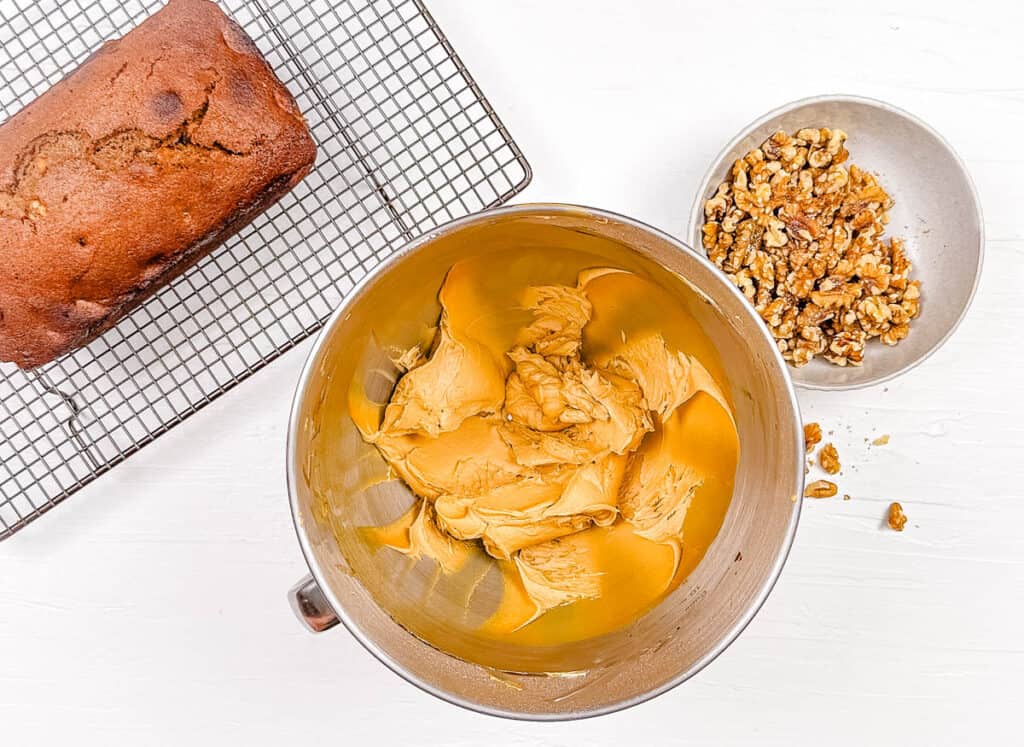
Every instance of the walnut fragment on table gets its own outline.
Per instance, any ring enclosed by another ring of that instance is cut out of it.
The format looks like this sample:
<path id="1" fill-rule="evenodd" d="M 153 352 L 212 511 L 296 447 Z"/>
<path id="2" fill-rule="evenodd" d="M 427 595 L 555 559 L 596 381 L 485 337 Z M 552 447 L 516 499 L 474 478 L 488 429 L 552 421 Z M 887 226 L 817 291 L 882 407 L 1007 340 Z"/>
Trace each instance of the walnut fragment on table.
<path id="1" fill-rule="evenodd" d="M 819 450 L 819 463 L 824 471 L 831 475 L 839 474 L 841 467 L 837 449 L 832 443 L 828 443 Z"/>
<path id="2" fill-rule="evenodd" d="M 803 430 L 806 453 L 810 453 L 814 448 L 822 439 L 822 431 L 820 425 L 816 422 L 805 423 Z"/>
<path id="3" fill-rule="evenodd" d="M 835 496 L 838 491 L 838 486 L 834 483 L 827 480 L 817 480 L 807 485 L 804 493 L 805 497 L 814 498 L 826 498 Z"/>
<path id="4" fill-rule="evenodd" d="M 901 504 L 898 502 L 893 502 L 889 507 L 887 520 L 889 527 L 896 531 L 903 531 L 907 521 L 907 517 L 903 511 Z"/>

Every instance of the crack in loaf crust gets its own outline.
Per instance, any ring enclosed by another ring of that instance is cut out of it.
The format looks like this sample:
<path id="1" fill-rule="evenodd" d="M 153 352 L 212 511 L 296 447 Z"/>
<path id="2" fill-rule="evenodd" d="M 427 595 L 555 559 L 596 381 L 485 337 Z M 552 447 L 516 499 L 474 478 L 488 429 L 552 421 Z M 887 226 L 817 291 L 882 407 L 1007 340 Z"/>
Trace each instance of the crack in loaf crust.
<path id="1" fill-rule="evenodd" d="M 31 369 L 87 343 L 277 200 L 310 171 L 317 149 L 293 98 L 260 55 L 253 41 L 210 0 L 170 0 L 167 6 L 122 38 L 105 44 L 74 72 L 0 126 L 0 359 Z"/>

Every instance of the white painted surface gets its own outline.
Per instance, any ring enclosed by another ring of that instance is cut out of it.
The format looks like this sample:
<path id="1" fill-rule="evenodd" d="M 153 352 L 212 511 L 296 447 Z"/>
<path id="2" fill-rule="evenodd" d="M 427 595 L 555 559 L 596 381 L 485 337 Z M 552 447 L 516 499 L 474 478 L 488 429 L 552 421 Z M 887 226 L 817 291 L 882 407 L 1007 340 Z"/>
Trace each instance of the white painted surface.
<path id="1" fill-rule="evenodd" d="M 1024 52 L 1018 41 L 1024 14 L 1017 3 L 897 3 L 869 0 L 823 9 L 806 2 L 672 3 L 430 0 L 430 6 L 531 160 L 537 176 L 523 199 L 582 202 L 621 211 L 682 235 L 693 191 L 713 153 L 746 122 L 781 103 L 807 95 L 837 91 L 877 96 L 916 113 L 944 133 L 966 160 L 981 192 L 989 238 L 985 271 L 973 309 L 955 337 L 925 365 L 884 388 L 840 394 L 800 393 L 805 416 L 830 428 L 847 468 L 841 486 L 853 499 L 809 502 L 784 576 L 763 610 L 740 640 L 696 679 L 657 700 L 620 714 L 580 723 L 545 725 L 506 722 L 457 710 L 416 690 L 384 669 L 342 629 L 317 638 L 302 631 L 285 604 L 284 591 L 305 570 L 285 508 L 283 455 L 288 401 L 306 350 L 291 353 L 0 547 L 0 745 L 11 745 L 346 744 L 871 744 L 1020 743 L 1020 689 L 1024 676 L 1024 544 L 1019 537 L 1024 521 L 1024 310 L 1024 221 L 1021 217 L 1024 115 Z M 903 535 L 880 528 L 885 507 L 902 500 L 911 521 Z M 863 438 L 891 433 L 889 446 L 868 448 Z"/>

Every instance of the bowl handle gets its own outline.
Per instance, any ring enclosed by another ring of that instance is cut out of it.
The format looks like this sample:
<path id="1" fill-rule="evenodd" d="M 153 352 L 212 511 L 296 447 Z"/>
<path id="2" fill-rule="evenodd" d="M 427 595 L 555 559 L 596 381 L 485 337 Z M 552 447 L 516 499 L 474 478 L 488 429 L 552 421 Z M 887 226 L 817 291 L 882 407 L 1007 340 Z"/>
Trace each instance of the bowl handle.
<path id="1" fill-rule="evenodd" d="M 311 575 L 307 575 L 291 588 L 288 593 L 289 601 L 295 614 L 308 630 L 314 633 L 320 633 L 337 625 L 339 621 L 334 611 L 320 587 Z"/>

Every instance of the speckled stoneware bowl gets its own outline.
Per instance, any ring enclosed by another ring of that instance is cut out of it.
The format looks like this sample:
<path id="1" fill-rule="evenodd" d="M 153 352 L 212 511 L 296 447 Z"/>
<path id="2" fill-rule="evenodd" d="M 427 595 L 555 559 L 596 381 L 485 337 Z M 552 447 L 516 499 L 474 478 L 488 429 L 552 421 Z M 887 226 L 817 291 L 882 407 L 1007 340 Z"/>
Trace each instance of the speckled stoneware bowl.
<path id="1" fill-rule="evenodd" d="M 799 100 L 770 112 L 743 129 L 716 157 L 695 196 L 687 239 L 693 248 L 702 249 L 703 205 L 727 175 L 733 163 L 780 129 L 792 133 L 804 127 L 840 128 L 848 133 L 849 162 L 875 174 L 895 201 L 886 235 L 905 238 L 907 253 L 913 263 L 912 278 L 922 281 L 921 315 L 911 324 L 910 335 L 893 348 L 877 340 L 869 341 L 861 367 L 841 367 L 817 358 L 804 368 L 789 367 L 795 384 L 809 389 L 849 389 L 878 384 L 906 372 L 935 352 L 956 329 L 971 303 L 981 271 L 984 245 L 982 213 L 976 191 L 962 160 L 937 132 L 909 113 L 874 99 L 840 95 L 829 95 Z"/>

